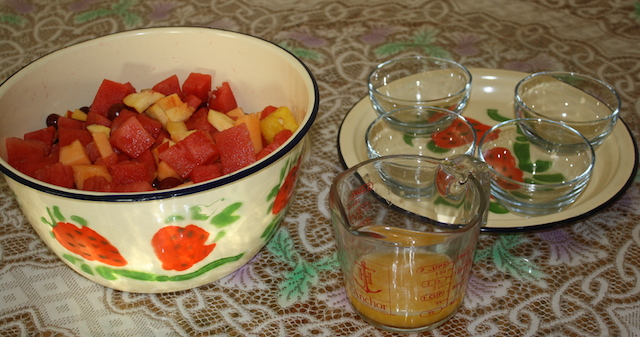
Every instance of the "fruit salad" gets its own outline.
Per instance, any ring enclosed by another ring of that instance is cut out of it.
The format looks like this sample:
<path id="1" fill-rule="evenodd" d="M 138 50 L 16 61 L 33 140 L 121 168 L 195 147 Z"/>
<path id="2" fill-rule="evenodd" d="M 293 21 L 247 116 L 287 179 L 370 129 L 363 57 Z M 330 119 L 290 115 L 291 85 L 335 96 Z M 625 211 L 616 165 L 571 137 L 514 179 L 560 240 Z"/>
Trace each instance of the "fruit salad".
<path id="1" fill-rule="evenodd" d="M 47 117 L 45 128 L 24 134 L 23 138 L 11 137 L 6 140 L 8 163 L 21 172 L 40 181 L 67 188 L 101 192 L 139 192 L 161 190 L 203 182 L 237 171 L 259 160 L 278 149 L 299 127 L 289 107 L 268 106 L 258 112 L 246 112 L 237 104 L 230 82 L 224 82 L 213 89 L 211 75 L 193 72 L 181 84 L 176 74 L 147 89 L 137 91 L 131 83 L 120 83 L 106 79 L 102 81 L 91 105 L 68 111 L 63 114 L 52 114 Z"/>

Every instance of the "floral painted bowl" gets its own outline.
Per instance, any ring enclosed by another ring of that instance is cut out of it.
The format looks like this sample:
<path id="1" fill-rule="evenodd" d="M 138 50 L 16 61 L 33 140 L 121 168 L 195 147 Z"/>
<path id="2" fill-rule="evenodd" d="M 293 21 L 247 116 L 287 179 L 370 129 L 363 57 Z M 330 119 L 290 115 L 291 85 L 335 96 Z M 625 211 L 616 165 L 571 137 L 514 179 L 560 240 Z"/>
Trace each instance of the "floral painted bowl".
<path id="1" fill-rule="evenodd" d="M 169 28 L 135 30 L 109 35 L 67 47 L 39 59 L 20 70 L 0 86 L 0 169 L 26 217 L 41 238 L 65 263 L 82 276 L 110 288 L 131 292 L 158 293 L 184 290 L 210 283 L 232 273 L 250 260 L 271 238 L 285 214 L 297 180 L 305 145 L 305 137 L 316 117 L 318 106 L 318 88 L 313 76 L 301 61 L 280 47 L 258 38 L 238 33 L 206 28 Z M 191 72 L 211 73 L 216 84 L 226 81 L 236 84 L 239 90 L 234 91 L 238 105 L 247 111 L 259 111 L 266 105 L 290 107 L 299 125 L 297 131 L 275 152 L 248 167 L 214 180 L 180 188 L 150 192 L 112 194 L 66 189 L 37 181 L 7 165 L 6 139 L 45 127 L 47 115 L 85 106 L 91 101 L 103 79 L 135 83 L 138 87 L 151 86 L 174 74 L 183 79 Z"/>

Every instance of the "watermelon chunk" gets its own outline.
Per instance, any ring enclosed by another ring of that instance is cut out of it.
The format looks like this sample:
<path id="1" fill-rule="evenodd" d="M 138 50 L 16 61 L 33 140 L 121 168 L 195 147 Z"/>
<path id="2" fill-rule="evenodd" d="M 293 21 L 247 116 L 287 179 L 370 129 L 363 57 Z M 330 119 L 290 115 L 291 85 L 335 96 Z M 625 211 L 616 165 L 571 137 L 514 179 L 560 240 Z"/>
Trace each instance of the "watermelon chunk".
<path id="1" fill-rule="evenodd" d="M 108 111 L 111 106 L 118 103 L 122 103 L 124 97 L 136 91 L 130 84 L 124 84 L 105 79 L 101 84 L 90 108 L 90 110 L 99 114 L 107 118 Z"/>
<path id="2" fill-rule="evenodd" d="M 222 166 L 218 163 L 213 164 L 197 166 L 192 171 L 190 178 L 193 183 L 197 183 L 217 178 L 223 175 L 222 172 Z"/>
<path id="3" fill-rule="evenodd" d="M 211 98 L 209 100 L 209 107 L 210 109 L 224 113 L 226 113 L 238 107 L 235 97 L 230 86 L 228 82 L 223 82 L 222 85 L 212 92 Z"/>
<path id="4" fill-rule="evenodd" d="M 113 189 L 113 184 L 107 180 L 104 176 L 93 176 L 84 180 L 83 188 L 82 189 L 87 191 L 106 192 L 111 192 Z"/>
<path id="5" fill-rule="evenodd" d="M 110 140 L 112 145 L 116 148 L 122 151 L 133 158 L 137 158 L 150 148 L 155 143 L 155 139 L 146 131 L 144 127 L 137 118 L 129 118 L 116 129 L 112 131 Z"/>
<path id="6" fill-rule="evenodd" d="M 201 100 L 197 97 L 191 94 L 189 94 L 184 98 L 184 102 L 188 104 L 193 110 L 194 111 L 198 109 L 202 103 L 203 101 Z"/>
<path id="7" fill-rule="evenodd" d="M 205 107 L 198 109 L 186 122 L 185 120 L 185 124 L 189 130 L 201 130 L 206 132 L 210 134 L 217 132 L 217 131 L 208 120 L 208 113 L 209 109 Z"/>
<path id="8" fill-rule="evenodd" d="M 182 86 L 182 91 L 185 97 L 189 95 L 193 95 L 198 98 L 202 101 L 207 101 L 209 98 L 209 94 L 211 90 L 212 80 L 211 75 L 198 73 L 191 73 L 184 82 Z"/>
<path id="9" fill-rule="evenodd" d="M 136 182 L 125 184 L 118 185 L 114 186 L 113 191 L 116 192 L 140 192 L 153 191 L 154 189 L 151 183 L 144 181 L 140 181 L 142 182 Z"/>
<path id="10" fill-rule="evenodd" d="M 288 129 L 284 129 L 274 136 L 274 141 L 270 144 L 262 149 L 256 156 L 256 159 L 259 160 L 265 157 L 271 153 L 277 150 L 281 145 L 285 143 L 288 138 L 292 136 L 292 132 Z"/>
<path id="11" fill-rule="evenodd" d="M 174 75 L 158 83 L 152 87 L 152 90 L 163 94 L 167 96 L 174 94 L 182 95 L 180 84 L 177 75 Z"/>
<path id="12" fill-rule="evenodd" d="M 87 125 L 95 125 L 93 124 L 102 125 L 107 127 L 111 127 L 112 123 L 112 121 L 108 119 L 108 118 L 97 113 L 92 111 L 90 111 L 87 115 L 87 119 L 85 123 Z"/>
<path id="13" fill-rule="evenodd" d="M 164 151 L 159 153 L 158 157 L 172 168 L 179 174 L 181 178 L 185 179 L 190 175 L 192 171 L 197 165 L 193 160 L 187 149 L 182 146 L 176 145 L 170 147 Z"/>
<path id="14" fill-rule="evenodd" d="M 23 139 L 28 140 L 36 140 L 44 142 L 47 146 L 46 156 L 51 152 L 51 148 L 55 140 L 56 134 L 56 130 L 54 126 L 50 126 L 45 128 L 35 131 L 27 133 L 24 135 Z"/>
<path id="15" fill-rule="evenodd" d="M 43 167 L 34 172 L 34 178 L 50 184 L 51 184 L 67 188 L 74 188 L 73 170 L 71 166 L 64 165 L 58 162 Z"/>
<path id="16" fill-rule="evenodd" d="M 139 115 L 138 113 L 127 109 L 123 109 L 119 112 L 118 116 L 113 119 L 111 126 L 112 132 L 115 130 L 123 123 L 128 119 Z"/>
<path id="17" fill-rule="evenodd" d="M 262 110 L 260 115 L 261 119 L 263 119 L 273 112 L 277 110 L 277 107 L 271 105 L 266 107 Z"/>
<path id="18" fill-rule="evenodd" d="M 116 184 L 121 185 L 139 182 L 146 182 L 150 183 L 154 180 L 154 176 L 149 171 L 147 167 L 144 163 L 133 161 L 127 161 L 123 162 L 120 162 L 116 164 L 109 167 L 109 172 L 111 173 L 113 181 Z"/>
<path id="19" fill-rule="evenodd" d="M 138 114 L 135 116 L 138 120 L 143 126 L 146 131 L 154 138 L 158 137 L 162 129 L 162 125 L 158 120 L 154 119 L 147 115 L 143 114 Z"/>
<path id="20" fill-rule="evenodd" d="M 220 158 L 223 170 L 223 174 L 227 174 L 248 166 L 256 161 L 256 157 L 248 128 L 245 124 L 240 124 L 238 125 L 217 133 L 213 136 L 220 153 Z"/>
<path id="21" fill-rule="evenodd" d="M 90 132 L 84 129 L 78 129 L 66 128 L 58 127 L 58 142 L 61 147 L 63 147 L 70 144 L 77 139 L 80 141 L 83 146 L 85 146 L 94 140 Z"/>
<path id="22" fill-rule="evenodd" d="M 176 144 L 186 149 L 188 152 L 193 162 L 197 165 L 203 165 L 212 163 L 219 158 L 219 150 L 209 134 L 203 131 L 198 130 Z"/>
<path id="23" fill-rule="evenodd" d="M 27 139 L 25 140 L 15 137 L 10 137 L 6 139 L 7 156 L 9 164 L 30 158 L 35 156 L 40 157 L 46 156 L 47 152 L 47 146 L 44 142 L 37 140 L 31 140 Z"/>
<path id="24" fill-rule="evenodd" d="M 61 116 L 58 119 L 57 124 L 58 128 L 79 129 L 84 129 L 85 127 L 85 123 L 81 121 L 69 117 Z"/>

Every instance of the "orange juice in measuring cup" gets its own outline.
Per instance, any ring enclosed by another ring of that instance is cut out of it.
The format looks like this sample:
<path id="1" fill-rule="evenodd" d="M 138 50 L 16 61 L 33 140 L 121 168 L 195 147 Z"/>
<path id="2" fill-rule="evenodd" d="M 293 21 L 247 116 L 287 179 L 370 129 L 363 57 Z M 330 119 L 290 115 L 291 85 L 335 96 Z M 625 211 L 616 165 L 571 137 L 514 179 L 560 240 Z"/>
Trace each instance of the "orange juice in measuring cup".
<path id="1" fill-rule="evenodd" d="M 424 157 L 399 155 L 373 159 L 354 166 L 336 177 L 330 190 L 330 204 L 339 257 L 348 299 L 355 311 L 364 319 L 375 326 L 394 332 L 419 332 L 436 328 L 456 313 L 464 298 L 479 230 L 486 222 L 489 200 L 487 168 L 485 164 L 470 156 L 464 155 L 448 161 Z"/>

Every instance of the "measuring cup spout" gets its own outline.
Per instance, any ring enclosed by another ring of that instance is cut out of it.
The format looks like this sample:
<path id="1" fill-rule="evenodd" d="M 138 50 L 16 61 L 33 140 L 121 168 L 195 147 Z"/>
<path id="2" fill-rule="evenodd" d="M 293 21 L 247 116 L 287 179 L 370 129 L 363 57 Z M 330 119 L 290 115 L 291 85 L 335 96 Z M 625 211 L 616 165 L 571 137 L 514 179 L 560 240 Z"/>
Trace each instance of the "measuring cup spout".
<path id="1" fill-rule="evenodd" d="M 467 177 L 472 176 L 479 182 L 483 189 L 485 194 L 490 195 L 490 175 L 488 167 L 486 163 L 471 155 L 459 155 L 450 159 L 453 169 L 462 177 L 466 177 L 460 182 L 466 182 Z"/>

